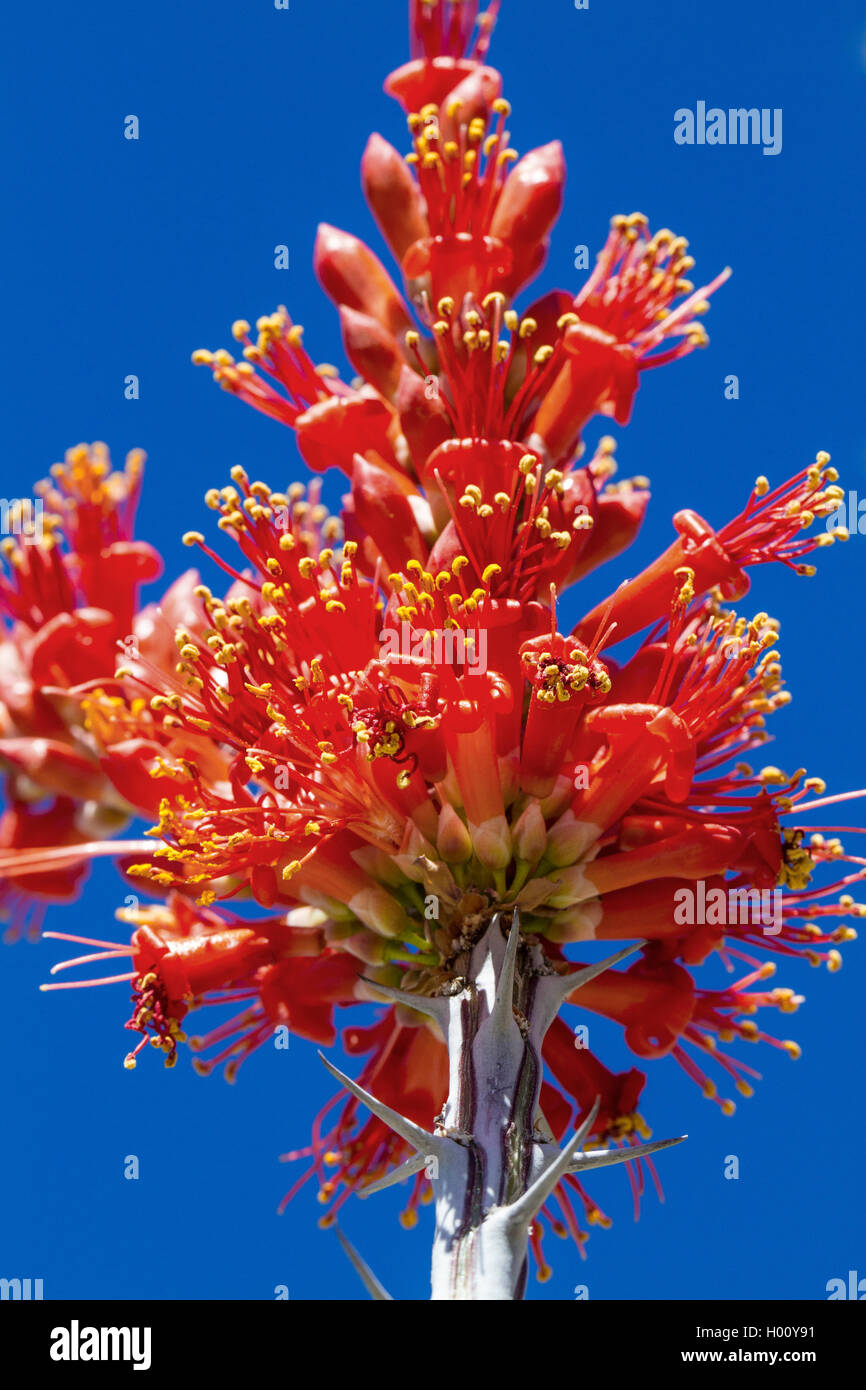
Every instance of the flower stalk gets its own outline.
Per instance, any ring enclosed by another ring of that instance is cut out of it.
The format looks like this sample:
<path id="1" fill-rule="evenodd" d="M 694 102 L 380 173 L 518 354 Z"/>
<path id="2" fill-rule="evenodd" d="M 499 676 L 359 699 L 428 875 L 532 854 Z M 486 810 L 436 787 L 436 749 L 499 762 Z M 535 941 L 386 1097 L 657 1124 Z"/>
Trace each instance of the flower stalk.
<path id="1" fill-rule="evenodd" d="M 601 1096 L 565 1146 L 560 1149 L 539 1107 L 542 1073 L 542 1045 L 564 999 L 638 948 L 631 945 L 609 959 L 565 976 L 553 971 L 537 945 L 520 935 L 520 914 L 515 910 L 507 936 L 499 913 L 460 955 L 451 984 L 442 995 L 421 1001 L 398 990 L 378 987 L 393 1002 L 419 1007 L 437 1022 L 447 1044 L 449 1061 L 448 1095 L 433 1132 L 429 1135 L 373 1098 L 327 1063 L 328 1069 L 415 1149 L 415 1155 L 386 1179 L 370 1185 L 361 1195 L 369 1195 L 421 1171 L 432 1180 L 436 1207 L 430 1288 L 433 1301 L 511 1301 L 523 1298 L 527 1280 L 532 1221 L 565 1175 L 634 1159 L 679 1143 L 687 1136 L 620 1149 L 580 1152 L 597 1119 Z"/>

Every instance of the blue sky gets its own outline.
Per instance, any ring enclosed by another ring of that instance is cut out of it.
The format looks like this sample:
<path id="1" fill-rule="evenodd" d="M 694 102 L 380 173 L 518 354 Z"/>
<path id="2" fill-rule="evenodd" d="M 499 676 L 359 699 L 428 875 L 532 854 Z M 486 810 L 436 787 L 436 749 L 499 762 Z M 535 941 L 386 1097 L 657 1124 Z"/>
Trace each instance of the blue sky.
<path id="1" fill-rule="evenodd" d="M 405 124 L 380 82 L 406 55 L 405 0 L 292 0 L 288 12 L 268 4 L 153 0 L 145 7 L 48 2 L 6 16 L 4 188 L 4 496 L 24 495 L 69 444 L 103 438 L 119 461 L 136 444 L 150 455 L 139 533 L 161 546 L 171 575 L 190 561 L 178 537 L 207 518 L 200 498 L 239 462 L 276 486 L 304 476 L 291 433 L 235 403 L 188 361 L 192 348 L 228 344 L 230 322 L 287 304 L 316 360 L 342 360 L 337 320 L 311 274 L 316 222 L 330 221 L 366 237 L 385 255 L 359 191 L 358 160 L 372 128 L 404 148 Z M 866 501 L 866 437 L 862 409 L 864 282 L 857 251 L 865 206 L 858 164 L 866 89 L 866 15 L 854 0 L 823 6 L 788 0 L 734 0 L 667 11 L 628 0 L 595 0 L 582 12 L 568 0 L 505 0 L 492 51 L 514 109 L 511 140 L 521 152 L 559 136 L 570 169 L 565 209 L 538 289 L 579 286 L 573 247 L 600 249 L 611 214 L 636 210 L 690 238 L 699 283 L 729 263 L 735 272 L 709 313 L 710 349 L 645 378 L 631 426 L 617 433 L 622 474 L 648 473 L 654 500 L 641 540 L 615 570 L 589 579 L 570 599 L 575 616 L 669 543 L 671 512 L 688 504 L 717 524 L 738 512 L 759 472 L 778 482 L 828 449 L 845 485 Z M 292 1176 L 276 1155 L 305 1142 L 312 1117 L 334 1088 L 308 1045 L 260 1052 L 232 1086 L 154 1064 L 123 1072 L 125 988 L 39 996 L 58 943 L 3 949 L 0 1019 L 4 1129 L 0 1191 L 0 1275 L 43 1278 L 47 1297 L 270 1299 L 285 1284 L 292 1298 L 355 1299 L 360 1288 L 333 1235 L 315 1228 L 321 1209 L 307 1190 L 278 1218 L 275 1209 Z M 569 1299 L 579 1283 L 595 1298 L 822 1298 L 828 1279 L 865 1267 L 862 1191 L 862 946 L 855 943 L 836 977 L 794 962 L 777 979 L 808 995 L 805 1009 L 781 1026 L 804 1045 L 799 1063 L 765 1048 L 744 1058 L 764 1072 L 756 1096 L 726 1120 L 668 1060 L 652 1064 L 643 1110 L 657 1136 L 688 1130 L 691 1139 L 659 1162 L 667 1204 L 648 1194 L 636 1226 L 623 1170 L 599 1174 L 590 1188 L 615 1225 L 593 1233 L 585 1264 L 571 1245 L 547 1239 L 555 1278 L 530 1296 Z M 866 784 L 860 723 L 864 667 L 862 599 L 866 536 L 824 552 L 814 581 L 769 568 L 756 572 L 751 601 L 780 619 L 786 680 L 795 702 L 775 718 L 771 761 L 824 776 L 834 792 Z M 407 1234 L 396 1221 L 401 1197 L 391 1193 L 345 1209 L 344 1228 L 396 1298 L 426 1297 L 429 1220 Z M 783 109 L 783 150 L 676 145 L 673 112 L 702 100 L 709 106 Z M 53 928 L 110 936 L 123 889 L 101 868 L 75 909 L 52 913 Z M 615 1029 L 593 1023 L 593 1039 L 609 1066 L 630 1064 Z M 835 813 L 844 824 L 866 824 L 857 803 Z M 140 376 L 140 400 L 123 399 L 126 374 Z M 290 270 L 274 269 L 275 244 L 289 245 Z M 140 117 L 140 140 L 122 138 L 127 114 Z M 124 1158 L 139 1156 L 140 1180 L 124 1180 Z M 740 399 L 725 400 L 725 376 L 739 376 Z M 739 1181 L 722 1176 L 730 1154 L 740 1157 Z"/>

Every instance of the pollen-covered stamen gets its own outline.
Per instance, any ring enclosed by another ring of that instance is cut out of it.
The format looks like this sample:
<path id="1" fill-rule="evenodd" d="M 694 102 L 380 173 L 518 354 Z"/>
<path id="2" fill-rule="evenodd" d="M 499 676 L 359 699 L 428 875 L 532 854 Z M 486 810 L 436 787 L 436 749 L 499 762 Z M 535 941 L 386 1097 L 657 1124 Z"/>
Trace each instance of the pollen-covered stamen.
<path id="1" fill-rule="evenodd" d="M 410 40 L 412 57 L 431 60 L 438 57 L 462 58 L 465 54 L 470 60 L 481 61 L 486 53 L 499 6 L 499 0 L 492 0 L 487 11 L 479 14 L 479 0 L 410 0 Z"/>
<path id="2" fill-rule="evenodd" d="M 385 627 L 384 636 L 394 635 L 393 650 L 384 652 L 384 659 L 392 671 L 433 669 L 443 683 L 443 694 L 453 699 L 461 699 L 464 687 L 459 682 L 473 669 L 480 670 L 484 654 L 481 650 L 482 636 L 487 634 L 483 607 L 490 597 L 492 584 L 498 571 L 495 565 L 488 566 L 481 577 L 482 583 L 471 589 L 465 582 L 464 573 L 469 564 L 466 556 L 456 555 L 449 566 L 433 573 L 414 560 L 407 563 L 408 576 L 401 571 L 388 576 L 396 604 L 392 612 L 400 625 L 399 630 Z"/>
<path id="3" fill-rule="evenodd" d="M 686 565 L 693 570 L 696 596 L 713 591 L 725 599 L 742 597 L 749 588 L 748 566 L 779 561 L 801 575 L 814 575 L 815 567 L 797 562 L 809 551 L 848 537 L 844 528 L 805 534 L 817 518 L 825 518 L 837 510 L 843 491 L 835 485 L 837 470 L 827 467 L 830 455 L 821 452 L 814 463 L 771 492 L 767 478 L 759 476 L 744 511 L 717 532 L 690 508 L 674 514 L 678 539 L 636 579 L 623 583 L 609 601 L 620 641 L 668 613 L 672 581 L 677 570 Z M 593 630 L 605 605 L 600 605 L 578 624 L 576 631 L 581 636 Z"/>
<path id="4" fill-rule="evenodd" d="M 251 326 L 245 319 L 233 323 L 232 333 L 236 341 L 244 344 L 243 361 L 238 362 L 226 348 L 212 352 L 202 348 L 192 354 L 193 364 L 209 366 L 216 382 L 225 390 L 236 395 L 263 413 L 290 426 L 311 406 L 334 395 L 351 395 L 350 387 L 339 381 L 336 369 L 329 364 L 314 365 L 302 345 L 303 327 L 292 323 L 285 306 L 280 306 L 273 314 L 260 317 L 256 322 L 257 335 L 254 341 L 251 335 Z"/>
<path id="5" fill-rule="evenodd" d="M 802 847 L 805 836 L 802 830 L 785 827 L 782 833 L 782 864 L 779 877 L 780 885 L 796 890 L 802 890 L 810 884 L 815 862 L 808 849 Z"/>
<path id="6" fill-rule="evenodd" d="M 695 316 L 707 312 L 709 295 L 729 277 L 728 269 L 698 291 L 686 276 L 695 263 L 686 253 L 689 242 L 664 228 L 650 237 L 647 218 L 641 213 L 613 218 L 607 242 L 599 255 L 595 269 L 575 299 L 574 308 L 580 322 L 599 328 L 620 342 L 632 345 L 641 358 L 642 367 L 659 366 L 707 342 L 707 334 Z M 661 353 L 655 351 L 666 338 L 680 338 L 678 343 Z M 675 307 L 674 301 L 685 295 Z"/>
<path id="7" fill-rule="evenodd" d="M 139 1054 L 148 1042 L 163 1053 L 164 1064 L 168 1069 L 177 1064 L 177 1045 L 186 1041 L 186 1034 L 179 1026 L 186 1011 L 186 1007 L 170 1000 L 164 984 L 155 972 L 149 972 L 135 978 L 132 998 L 134 1012 L 124 1027 L 141 1034 L 141 1041 L 124 1058 L 124 1067 L 128 1070 L 134 1069 Z"/>
<path id="8" fill-rule="evenodd" d="M 443 296 L 427 315 L 436 343 L 440 368 L 440 397 L 457 439 L 519 440 L 525 437 L 537 405 L 559 368 L 564 352 L 561 329 L 553 343 L 538 341 L 538 323 L 529 316 L 519 317 L 516 311 L 507 307 L 506 296 L 494 289 L 479 301 L 469 295 L 459 310 L 451 296 Z M 421 355 L 419 335 L 407 334 L 407 348 L 416 355 L 420 371 L 428 370 Z"/>
<path id="9" fill-rule="evenodd" d="M 479 238 L 489 234 L 491 221 L 511 163 L 517 159 L 517 152 L 509 148 L 505 122 L 512 111 L 507 101 L 499 98 L 492 103 L 490 115 L 496 118 L 493 124 L 487 116 L 475 116 L 467 122 L 460 122 L 460 102 L 456 98 L 447 108 L 449 127 L 455 128 L 458 139 L 442 138 L 439 107 L 432 104 L 409 116 L 408 123 L 414 150 L 405 158 L 415 170 L 425 201 L 431 236 L 451 237 L 463 234 Z"/>
<path id="10" fill-rule="evenodd" d="M 352 726 L 352 730 L 358 743 L 363 745 L 366 757 L 371 761 L 381 757 L 396 759 L 402 754 L 405 744 L 404 736 L 396 720 L 365 712 L 363 716 L 356 719 Z"/>
<path id="11" fill-rule="evenodd" d="M 80 554 L 94 554 L 114 542 L 131 538 L 142 483 L 145 455 L 142 450 L 133 450 L 127 455 L 123 471 L 113 470 L 107 447 L 100 442 L 89 446 L 82 444 L 66 451 L 64 462 L 53 465 L 50 480 L 38 485 L 36 490 L 49 512 L 59 519 L 59 525 L 70 548 Z"/>
<path id="12" fill-rule="evenodd" d="M 385 783 L 393 801 L 396 792 L 409 794 L 405 806 L 406 813 L 418 818 L 428 834 L 435 834 L 436 821 L 432 806 L 428 806 L 428 791 L 424 778 L 420 775 L 418 754 L 407 746 L 407 739 L 417 724 L 410 701 L 393 686 L 381 689 L 377 705 L 370 705 L 359 695 L 358 705 L 353 711 L 351 729 L 357 746 L 367 763 L 379 765 L 370 770 L 377 784 L 380 780 L 381 763 L 386 760 L 393 770 L 390 787 Z"/>
<path id="13" fill-rule="evenodd" d="M 272 490 L 264 482 L 251 482 L 243 467 L 232 468 L 233 485 L 210 489 L 205 495 L 206 504 L 219 514 L 218 526 L 237 543 L 258 574 L 267 580 L 289 584 L 289 592 L 305 597 L 317 590 L 313 578 L 322 553 L 327 555 L 326 565 L 331 561 L 342 534 L 341 522 L 320 503 L 321 483 L 315 479 L 307 489 L 300 483 L 292 484 L 285 493 Z M 199 533 L 191 532 L 187 543 L 197 544 L 233 577 L 249 582 L 228 566 L 205 545 Z M 339 579 L 332 574 L 330 588 L 339 588 Z M 354 557 L 357 547 L 352 546 L 348 558 Z"/>
<path id="14" fill-rule="evenodd" d="M 550 584 L 567 578 L 569 567 L 594 523 L 595 490 L 586 470 L 544 469 L 537 456 L 510 442 L 467 439 L 445 443 L 430 460 L 434 475 L 451 516 L 456 539 L 471 565 L 474 577 L 489 585 L 492 598 L 525 602 L 548 593 Z M 482 567 L 481 555 L 488 560 Z"/>
<path id="15" fill-rule="evenodd" d="M 550 636 L 531 639 L 521 647 L 521 663 L 524 675 L 530 686 L 530 703 L 521 747 L 520 780 L 522 791 L 543 798 L 551 792 L 559 775 L 582 714 L 587 705 L 606 696 L 611 691 L 611 680 L 606 667 L 586 646 L 556 632 L 555 627 Z"/>
<path id="16" fill-rule="evenodd" d="M 837 511 L 845 492 L 836 485 L 838 472 L 829 466 L 830 454 L 819 451 L 815 463 L 772 491 L 766 478 L 758 477 L 744 512 L 718 532 L 717 540 L 735 564 L 741 567 L 778 560 L 802 575 L 814 576 L 815 566 L 794 563 L 816 548 L 832 544 L 834 539 L 847 540 L 848 532 L 843 528 L 804 535 L 816 519 L 828 517 Z"/>
<path id="17" fill-rule="evenodd" d="M 672 625 L 668 648 L 670 659 L 663 667 L 650 700 L 662 703 L 669 698 L 672 709 L 682 718 L 698 743 L 699 770 L 709 769 L 736 752 L 742 752 L 762 741 L 765 716 L 788 703 L 790 696 L 782 689 L 781 666 L 776 646 L 779 625 L 762 612 L 750 622 L 732 612 L 715 611 L 709 606 L 696 622 L 685 624 L 678 639 Z"/>
<path id="18" fill-rule="evenodd" d="M 141 487 L 145 454 L 135 449 L 126 456 L 124 470 L 112 470 L 108 448 L 100 442 L 67 450 L 63 462 L 52 465 L 50 478 L 34 486 L 35 500 L 21 499 L 9 505 L 9 514 L 3 525 L 13 532 L 0 545 L 11 572 L 8 580 L 0 571 L 0 612 L 34 629 L 63 613 L 72 613 L 80 607 L 102 608 L 107 590 L 111 592 L 119 632 L 130 632 L 139 585 L 156 577 L 160 571 L 159 558 L 149 545 L 133 540 L 134 519 Z M 91 644 L 103 635 L 96 628 Z"/>
<path id="19" fill-rule="evenodd" d="M 786 1052 L 793 1059 L 798 1059 L 802 1051 L 796 1042 L 778 1039 L 760 1030 L 752 1017 L 761 1008 L 775 1008 L 784 1013 L 794 1013 L 804 999 L 789 988 L 776 988 L 769 991 L 747 992 L 753 983 L 771 977 L 775 972 L 775 964 L 768 962 L 758 966 L 749 974 L 728 989 L 715 991 L 697 990 L 692 1020 L 683 1031 L 681 1042 L 671 1050 L 671 1054 L 683 1069 L 701 1088 L 705 1097 L 719 1105 L 725 1115 L 731 1116 L 736 1108 L 733 1100 L 720 1097 L 716 1085 L 696 1064 L 682 1044 L 690 1044 L 715 1061 L 732 1079 L 740 1094 L 749 1098 L 754 1090 L 745 1077 L 760 1079 L 759 1074 L 738 1059 L 728 1057 L 719 1050 L 718 1043 L 730 1043 L 736 1041 L 763 1042 Z"/>

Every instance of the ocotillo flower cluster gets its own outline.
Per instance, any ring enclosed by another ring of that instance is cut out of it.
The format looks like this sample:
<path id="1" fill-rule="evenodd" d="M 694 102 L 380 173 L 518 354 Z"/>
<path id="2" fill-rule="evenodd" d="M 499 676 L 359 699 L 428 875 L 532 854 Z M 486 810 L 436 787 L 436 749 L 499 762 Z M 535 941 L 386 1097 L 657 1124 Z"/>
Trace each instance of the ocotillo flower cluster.
<path id="1" fill-rule="evenodd" d="M 341 516 L 328 515 L 315 484 L 272 487 L 238 467 L 204 498 L 217 526 L 186 533 L 214 577 L 183 573 L 156 603 L 140 607 L 139 588 L 160 573 L 158 554 L 132 534 L 142 455 L 115 474 L 103 445 L 75 447 L 41 487 L 44 535 L 7 539 L 0 660 L 0 756 L 8 774 L 0 869 L 13 932 L 39 932 L 46 904 L 76 898 L 92 858 L 107 855 L 152 903 L 120 910 L 129 940 L 68 935 L 94 951 L 56 968 L 115 961 L 133 993 L 131 1069 L 149 1041 L 173 1066 L 186 1042 L 201 1073 L 223 1064 L 228 1076 L 281 1025 L 324 1046 L 335 1042 L 339 1010 L 365 1002 L 380 1006 L 373 1024 L 344 1028 L 345 1050 L 364 1059 L 359 1086 L 318 1121 L 309 1154 L 329 1220 L 351 1192 L 383 1184 L 393 1171 L 415 1176 L 405 1219 L 434 1191 L 446 1138 L 490 1164 L 474 1095 L 458 1125 L 454 1049 L 474 1047 L 484 1028 L 506 1052 L 513 1028 L 538 1065 L 524 1102 L 525 1148 L 472 1227 L 512 1200 L 544 1276 L 543 1224 L 584 1244 L 586 1224 L 606 1220 L 581 1181 L 579 1160 L 557 1163 L 546 1150 L 557 1139 L 620 1152 L 638 1196 L 648 1130 L 640 1112 L 644 1072 L 611 1073 L 592 1049 L 576 1046 L 568 1003 L 615 1021 L 640 1062 L 671 1056 L 727 1114 L 756 1074 L 725 1046 L 760 1041 L 798 1053 L 756 1023 L 758 1011 L 792 1012 L 800 996 L 769 984 L 774 956 L 837 967 L 845 917 L 864 912 L 846 892 L 863 874 L 838 841 L 810 834 L 801 817 L 825 797 L 820 778 L 745 763 L 767 739 L 766 719 L 785 704 L 775 620 L 729 607 L 748 596 L 750 567 L 772 561 L 809 576 L 808 554 L 846 533 L 810 527 L 836 510 L 841 493 L 825 453 L 777 486 L 760 477 L 739 513 L 717 529 L 688 508 L 674 516 L 675 537 L 646 570 L 624 583 L 620 557 L 641 527 L 650 497 L 646 478 L 615 481 L 614 441 L 605 435 L 587 462 L 581 436 L 597 416 L 628 423 L 642 374 L 706 344 L 701 318 L 727 271 L 695 289 L 687 241 L 635 214 L 616 217 L 587 282 L 516 306 L 542 265 L 561 204 L 566 165 L 558 141 L 517 157 L 499 73 L 485 62 L 496 9 L 479 16 L 477 0 L 411 0 L 412 59 L 385 83 L 408 116 L 407 155 L 374 133 L 361 160 L 364 194 L 397 266 L 395 277 L 352 232 L 320 227 L 314 272 L 338 311 L 352 382 L 310 357 L 285 307 L 231 331 L 240 349 L 195 352 L 224 389 L 293 430 L 302 459 L 315 474 L 336 467 L 350 480 Z M 558 612 L 561 595 L 602 564 L 612 565 L 611 597 L 565 631 Z M 588 940 L 632 944 L 632 963 L 581 972 L 571 949 Z M 237 1007 L 230 1019 L 197 1040 L 185 1034 L 189 1013 L 214 1001 Z M 739 974 L 727 989 L 702 988 L 699 967 L 715 953 Z M 775 916 L 723 910 L 732 893 L 742 907 L 774 893 Z M 474 1001 L 474 1023 L 455 1038 L 457 999 Z M 123 839 L 125 826 L 143 816 L 153 827 L 142 840 Z M 508 944 L 490 922 L 518 913 Z M 699 885 L 705 912 L 677 909 Z M 832 860 L 835 878 L 813 886 L 812 872 Z M 617 658 L 617 644 L 641 634 L 635 653 Z M 502 1060 L 482 1049 L 488 1077 Z"/>

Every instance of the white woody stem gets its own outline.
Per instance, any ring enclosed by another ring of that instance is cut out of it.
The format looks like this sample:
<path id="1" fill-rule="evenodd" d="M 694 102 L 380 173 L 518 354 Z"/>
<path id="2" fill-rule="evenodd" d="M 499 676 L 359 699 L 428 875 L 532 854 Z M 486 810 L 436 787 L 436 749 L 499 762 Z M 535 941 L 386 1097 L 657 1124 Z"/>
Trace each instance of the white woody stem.
<path id="1" fill-rule="evenodd" d="M 518 966 L 518 958 L 527 956 L 515 922 L 506 943 L 498 922 L 494 922 L 469 955 L 456 992 L 448 999 L 449 1094 L 441 1116 L 441 1127 L 450 1142 L 430 1166 L 434 1189 L 436 1220 L 432 1262 L 432 1299 L 437 1300 L 511 1300 L 523 1297 L 527 1270 L 529 1222 L 512 1220 L 509 1207 L 524 1194 L 543 1166 L 535 1124 L 541 1080 L 541 1061 L 527 1027 L 519 1025 L 514 1006 L 525 1020 L 531 1007 L 531 976 Z"/>
<path id="2" fill-rule="evenodd" d="M 326 1062 L 333 1074 L 413 1148 L 415 1154 L 392 1178 L 397 1181 L 424 1169 L 434 1184 L 435 1226 L 432 1260 L 432 1299 L 511 1301 L 523 1298 L 527 1279 L 529 1238 L 532 1221 L 564 1176 L 587 1167 L 603 1167 L 677 1143 L 679 1139 L 582 1155 L 579 1151 L 595 1123 L 599 1101 L 561 1151 L 539 1113 L 543 1039 L 563 1000 L 588 980 L 639 948 L 640 942 L 605 961 L 565 977 L 555 972 L 532 940 L 522 937 L 516 911 L 506 938 L 500 916 L 493 919 L 482 936 L 461 958 L 449 993 L 428 999 L 377 986 L 381 994 L 434 1016 L 445 1038 L 449 1055 L 449 1094 L 433 1133 L 428 1133 L 381 1103 Z M 386 1178 L 368 1187 L 369 1194 L 391 1184 Z"/>

